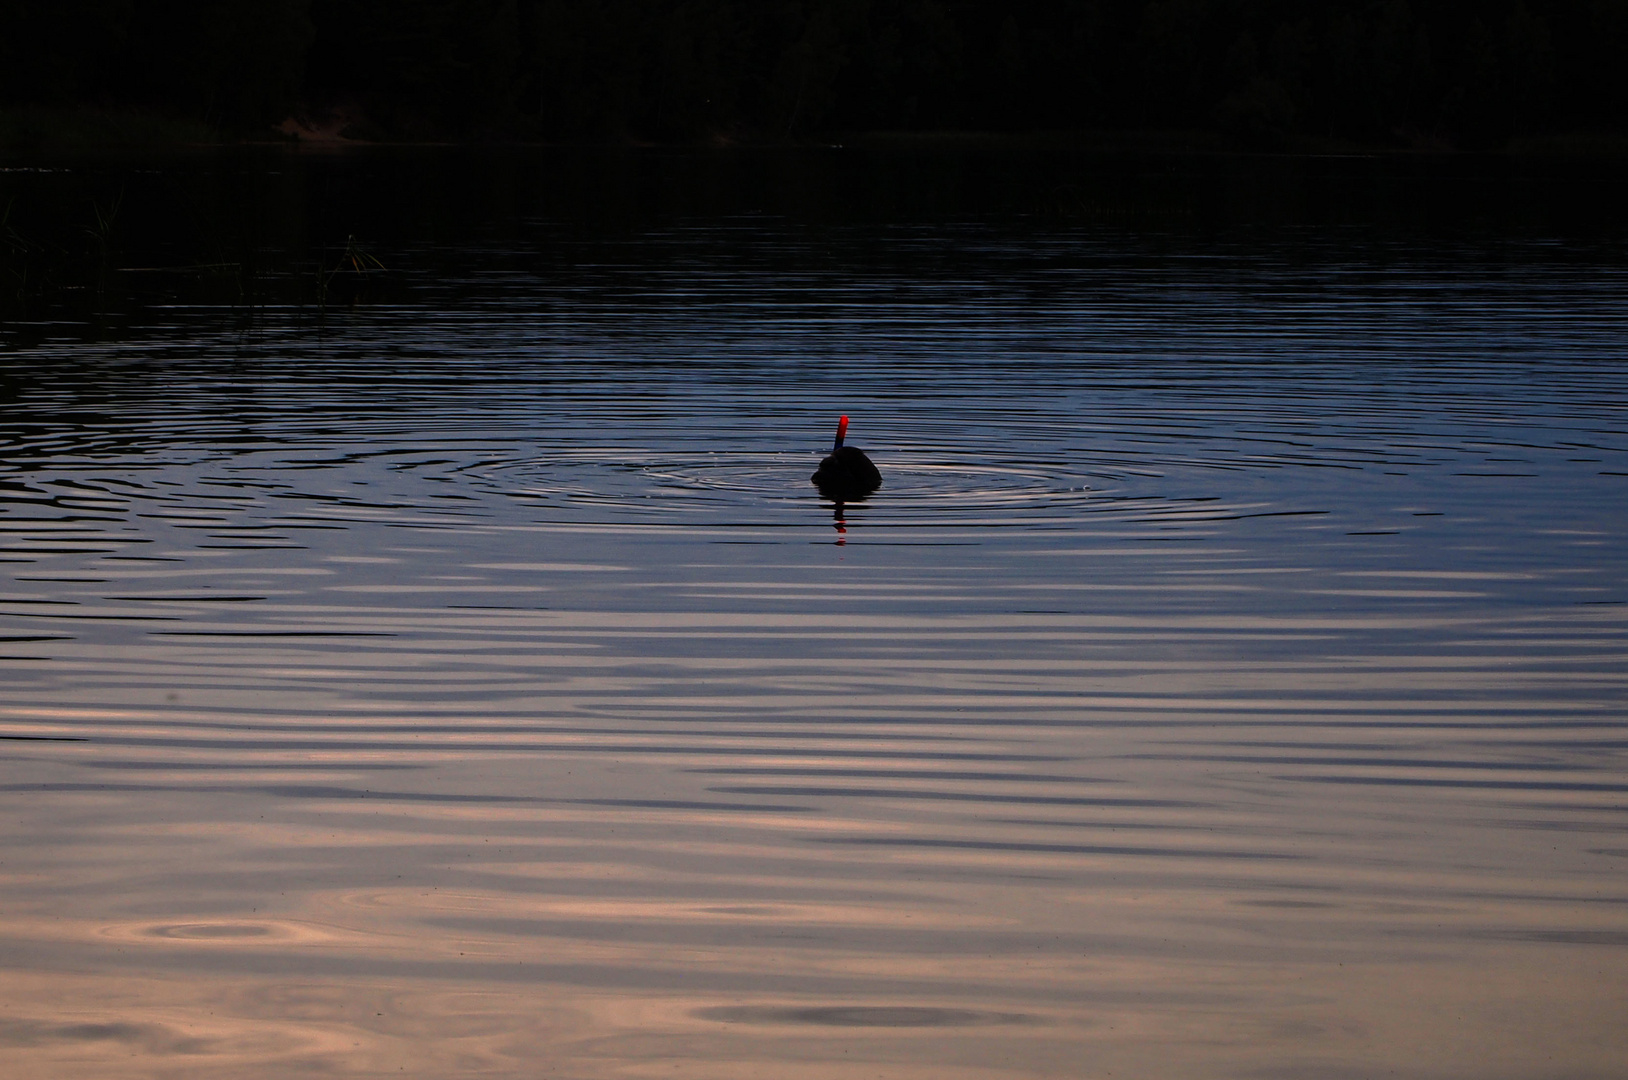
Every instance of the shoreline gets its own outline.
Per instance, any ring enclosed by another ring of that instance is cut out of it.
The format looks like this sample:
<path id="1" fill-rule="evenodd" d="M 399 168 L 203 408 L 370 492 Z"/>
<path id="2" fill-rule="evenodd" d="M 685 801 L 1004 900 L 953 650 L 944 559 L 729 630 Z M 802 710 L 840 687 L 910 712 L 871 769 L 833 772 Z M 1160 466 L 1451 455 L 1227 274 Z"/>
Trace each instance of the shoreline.
<path id="1" fill-rule="evenodd" d="M 143 152 L 240 148 L 278 148 L 301 152 L 351 152 L 376 148 L 573 149 L 755 150 L 933 148 L 1028 151 L 1068 151 L 1110 155 L 1565 159 L 1628 159 L 1628 133 L 1596 130 L 1560 131 L 1514 137 L 1500 147 L 1467 149 L 1415 134 L 1406 141 L 1373 142 L 1338 138 L 1287 138 L 1271 146 L 1248 146 L 1214 129 L 1102 129 L 1014 131 L 967 130 L 839 130 L 797 139 L 753 139 L 714 134 L 693 139 L 661 141 L 625 137 L 565 142 L 513 137 L 426 139 L 359 138 L 345 134 L 353 118 L 330 124 L 292 116 L 260 133 L 234 136 L 197 121 L 132 110 L 24 106 L 0 109 L 0 157 L 15 158 L 38 154 Z"/>

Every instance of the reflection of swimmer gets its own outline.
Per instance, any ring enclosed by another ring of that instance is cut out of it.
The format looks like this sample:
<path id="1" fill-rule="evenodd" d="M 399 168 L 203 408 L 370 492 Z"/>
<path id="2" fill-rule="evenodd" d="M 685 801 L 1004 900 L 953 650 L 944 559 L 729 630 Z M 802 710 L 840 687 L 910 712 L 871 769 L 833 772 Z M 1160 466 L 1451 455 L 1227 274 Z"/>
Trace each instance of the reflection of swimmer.
<path id="1" fill-rule="evenodd" d="M 832 453 L 823 460 L 811 479 L 824 497 L 839 501 L 864 499 L 882 485 L 882 478 L 876 467 L 861 450 L 843 444 L 848 421 L 847 416 L 841 416 Z"/>

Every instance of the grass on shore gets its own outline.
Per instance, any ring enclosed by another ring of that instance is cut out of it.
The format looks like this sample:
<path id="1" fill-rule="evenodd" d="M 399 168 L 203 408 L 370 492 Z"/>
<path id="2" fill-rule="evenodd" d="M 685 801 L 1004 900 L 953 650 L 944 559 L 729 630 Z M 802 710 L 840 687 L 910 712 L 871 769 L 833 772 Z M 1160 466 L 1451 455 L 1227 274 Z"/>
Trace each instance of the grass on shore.
<path id="1" fill-rule="evenodd" d="M 210 143 L 222 142 L 222 135 L 199 121 L 170 119 L 151 113 L 125 110 L 34 106 L 0 107 L 0 151 L 70 150 Z"/>

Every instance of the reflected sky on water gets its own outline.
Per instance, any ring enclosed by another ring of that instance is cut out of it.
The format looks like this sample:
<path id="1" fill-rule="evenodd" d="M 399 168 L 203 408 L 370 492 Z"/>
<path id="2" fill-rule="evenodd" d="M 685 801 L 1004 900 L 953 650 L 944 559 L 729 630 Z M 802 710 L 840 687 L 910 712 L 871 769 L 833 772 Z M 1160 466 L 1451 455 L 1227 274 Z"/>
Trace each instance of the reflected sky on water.
<path id="1" fill-rule="evenodd" d="M 1628 935 L 1624 821 L 1628 281 L 1614 224 L 1584 228 L 1592 180 L 1491 164 L 1223 159 L 1148 161 L 925 150 L 886 153 L 209 155 L 4 174 L 37 237 L 65 236 L 83 199 L 123 183 L 126 232 L 96 267 L 63 245 L 45 286 L 13 299 L 0 334 L 0 807 L 0 1045 L 25 1076 L 355 1075 L 928 1077 L 1221 1076 L 1606 1077 L 1620 1066 Z M 885 479 L 873 497 L 836 508 L 808 483 L 841 412 Z M 332 270 L 358 244 L 385 268 L 361 276 Z"/>

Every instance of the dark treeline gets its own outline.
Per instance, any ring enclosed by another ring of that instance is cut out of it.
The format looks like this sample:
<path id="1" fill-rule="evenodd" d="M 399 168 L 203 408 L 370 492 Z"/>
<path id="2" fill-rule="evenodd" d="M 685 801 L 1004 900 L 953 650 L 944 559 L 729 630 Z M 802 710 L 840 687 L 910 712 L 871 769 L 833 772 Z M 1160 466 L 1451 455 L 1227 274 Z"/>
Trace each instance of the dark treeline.
<path id="1" fill-rule="evenodd" d="M 352 135 L 405 139 L 799 139 L 834 131 L 1216 129 L 1243 144 L 1269 146 L 1324 139 L 1496 148 L 1516 136 L 1587 130 L 1620 132 L 1628 115 L 1628 0 L 210 0 L 0 0 L 0 105 L 144 110 L 249 135 L 293 114 L 339 109 L 353 118 Z"/>

